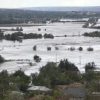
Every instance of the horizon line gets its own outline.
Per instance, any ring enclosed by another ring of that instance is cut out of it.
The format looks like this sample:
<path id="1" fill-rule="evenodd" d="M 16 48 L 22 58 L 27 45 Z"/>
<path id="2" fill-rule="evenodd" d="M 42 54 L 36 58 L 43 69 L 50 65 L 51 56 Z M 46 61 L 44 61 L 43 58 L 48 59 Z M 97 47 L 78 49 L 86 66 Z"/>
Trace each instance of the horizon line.
<path id="1" fill-rule="evenodd" d="M 58 8 L 56 7 L 62 8 L 67 7 L 65 8 L 69 7 L 70 9 L 70 7 L 74 8 L 74 7 L 78 8 L 85 7 L 83 8 L 92 7 L 100 7 L 100 6 L 96 6 L 92 5 L 94 6 L 90 5 L 88 6 L 31 6 L 19 7 L 0 7 L 0 9 L 15 9 L 28 8 Z"/>

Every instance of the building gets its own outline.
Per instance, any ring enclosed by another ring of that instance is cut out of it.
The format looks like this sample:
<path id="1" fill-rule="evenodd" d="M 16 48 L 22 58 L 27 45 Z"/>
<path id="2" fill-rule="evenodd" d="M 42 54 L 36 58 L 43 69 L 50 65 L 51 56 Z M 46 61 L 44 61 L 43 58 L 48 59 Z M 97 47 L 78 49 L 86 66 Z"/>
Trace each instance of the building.
<path id="1" fill-rule="evenodd" d="M 50 89 L 44 86 L 32 86 L 27 89 L 29 92 L 37 92 L 39 94 L 48 94 L 52 92 L 52 89 Z"/>
<path id="2" fill-rule="evenodd" d="M 67 98 L 67 100 L 85 100 L 86 96 L 86 91 L 83 85 L 79 83 L 73 83 L 75 84 L 65 85 L 59 85 L 58 88 L 63 94 L 63 96 Z M 66 100 L 66 99 L 65 98 L 65 100 Z"/>

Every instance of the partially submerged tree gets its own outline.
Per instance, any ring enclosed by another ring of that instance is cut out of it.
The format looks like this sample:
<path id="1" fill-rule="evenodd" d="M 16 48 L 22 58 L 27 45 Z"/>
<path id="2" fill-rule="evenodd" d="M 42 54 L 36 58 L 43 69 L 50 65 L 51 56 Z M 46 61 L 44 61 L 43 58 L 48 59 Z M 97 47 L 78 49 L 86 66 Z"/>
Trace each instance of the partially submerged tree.
<path id="1" fill-rule="evenodd" d="M 34 52 L 35 51 L 37 50 L 37 46 L 35 45 L 33 48 Z"/>
<path id="2" fill-rule="evenodd" d="M 87 51 L 91 51 L 95 50 L 91 47 L 87 48 Z"/>
<path id="3" fill-rule="evenodd" d="M 70 47 L 69 49 L 70 51 L 74 51 L 76 49 L 74 47 Z"/>
<path id="4" fill-rule="evenodd" d="M 40 62 L 41 60 L 41 58 L 39 56 L 35 55 L 34 58 L 35 63 L 36 62 Z"/>
<path id="5" fill-rule="evenodd" d="M 51 34 L 44 34 L 44 38 L 48 38 L 53 39 L 55 37 Z"/>
<path id="6" fill-rule="evenodd" d="M 79 51 L 83 51 L 83 48 L 81 47 L 78 48 Z"/>
<path id="7" fill-rule="evenodd" d="M 5 60 L 0 54 L 0 63 L 3 63 Z"/>
<path id="8" fill-rule="evenodd" d="M 51 47 L 47 47 L 47 51 L 51 51 Z"/>
<path id="9" fill-rule="evenodd" d="M 85 71 L 86 73 L 92 71 L 93 71 L 97 68 L 95 68 L 95 63 L 93 62 L 91 63 L 89 63 L 85 65 Z"/>

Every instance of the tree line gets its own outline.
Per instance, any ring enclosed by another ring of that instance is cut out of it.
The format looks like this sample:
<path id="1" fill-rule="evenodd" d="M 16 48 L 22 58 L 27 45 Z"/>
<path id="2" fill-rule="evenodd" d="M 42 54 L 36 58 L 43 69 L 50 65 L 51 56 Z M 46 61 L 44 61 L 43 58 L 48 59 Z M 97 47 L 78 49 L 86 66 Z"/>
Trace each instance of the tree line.
<path id="1" fill-rule="evenodd" d="M 10 74 L 9 75 L 7 71 L 4 71 L 0 72 L 0 100 L 14 100 L 16 97 L 16 100 L 28 100 L 28 98 L 33 97 L 36 95 L 40 96 L 39 95 L 38 92 L 31 92 L 31 93 L 28 91 L 27 90 L 29 86 L 30 82 L 33 82 L 30 84 L 38 86 L 46 86 L 50 88 L 54 91 L 57 90 L 54 88 L 58 85 L 66 85 L 78 82 L 79 83 L 84 84 L 89 93 L 93 92 L 94 91 L 100 92 L 100 86 L 99 82 L 100 76 L 100 72 L 95 72 L 96 66 L 94 62 L 86 64 L 84 67 L 85 69 L 85 73 L 80 73 L 78 67 L 72 63 L 70 62 L 66 59 L 59 61 L 59 64 L 53 63 L 55 62 L 48 62 L 44 67 L 43 65 L 41 69 L 40 67 L 40 71 L 39 73 L 35 73 L 30 76 L 32 77 L 25 75 L 25 73 L 23 71 L 19 70 L 14 73 Z M 0 58 L 0 62 L 4 63 L 3 62 L 2 59 L 4 59 L 1 55 Z M 55 99 L 45 99 L 48 100 L 57 100 Z M 25 95 L 18 94 L 16 93 L 22 93 Z M 12 93 L 15 91 L 15 94 Z M 52 95 L 53 94 L 49 95 L 52 96 Z M 45 100 L 44 98 L 43 100 Z M 17 94 L 17 97 L 16 96 Z M 46 98 L 46 95 L 45 96 Z"/>
<path id="2" fill-rule="evenodd" d="M 96 31 L 92 32 L 87 33 L 89 32 L 87 32 L 83 34 L 83 36 L 90 37 L 100 37 L 100 32 L 99 31 Z"/>
<path id="3" fill-rule="evenodd" d="M 24 39 L 42 39 L 44 36 L 45 40 L 47 38 L 53 39 L 55 37 L 51 34 L 47 34 L 45 33 L 44 35 L 35 33 L 30 33 L 26 34 L 22 32 L 18 31 L 20 32 L 15 32 L 11 34 L 4 34 L 1 30 L 0 35 L 0 40 L 5 39 L 5 40 L 16 41 L 22 41 Z"/>
<path id="4" fill-rule="evenodd" d="M 25 23 L 29 23 L 27 22 L 31 21 L 35 23 L 46 23 L 46 21 L 51 20 L 52 22 L 56 22 L 60 20 L 58 19 L 65 18 L 84 18 L 95 17 L 93 16 L 98 17 L 100 17 L 100 13 L 98 12 L 97 12 L 93 14 L 92 15 L 92 11 L 90 14 L 87 14 L 87 12 L 79 12 L 69 11 L 71 12 L 67 11 L 69 12 L 65 11 L 61 11 L 63 12 L 58 11 L 52 12 L 54 11 L 38 11 L 26 10 L 10 9 L 0 9 L 0 24 L 12 24 Z"/>

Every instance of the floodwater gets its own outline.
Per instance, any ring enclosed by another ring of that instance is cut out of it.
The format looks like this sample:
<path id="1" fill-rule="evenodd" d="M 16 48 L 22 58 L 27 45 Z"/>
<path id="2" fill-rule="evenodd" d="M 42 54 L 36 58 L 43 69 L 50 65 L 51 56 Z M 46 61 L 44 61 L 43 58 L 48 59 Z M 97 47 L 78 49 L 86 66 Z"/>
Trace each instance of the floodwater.
<path id="1" fill-rule="evenodd" d="M 91 62 L 95 62 L 97 69 L 98 70 L 99 70 L 100 60 L 100 38 L 85 37 L 81 35 L 85 32 L 100 31 L 96 29 L 94 29 L 82 28 L 83 23 L 72 23 L 66 22 L 68 23 L 57 23 L 49 24 L 45 26 L 37 26 L 27 27 L 23 27 L 23 32 L 27 34 L 28 33 L 39 33 L 43 34 L 48 33 L 52 34 L 55 36 L 60 36 L 67 35 L 67 37 L 56 37 L 53 39 L 31 39 L 23 40 L 23 42 L 22 43 L 16 42 L 15 43 L 13 42 L 4 40 L 0 42 L 0 53 L 5 59 L 9 60 L 13 60 L 14 61 L 7 62 L 0 65 L 0 71 L 4 70 L 8 70 L 9 73 L 11 73 L 19 69 L 23 70 L 27 75 L 30 75 L 32 73 L 39 72 L 39 69 L 43 66 L 48 62 L 58 62 L 62 59 L 68 59 L 70 62 L 75 63 L 81 72 L 84 72 L 84 67 L 86 63 Z M 42 60 L 41 61 L 40 63 L 35 63 L 33 59 L 33 56 L 36 55 L 40 56 Z M 89 47 L 93 47 L 94 49 L 95 50 L 90 52 L 86 50 Z M 37 51 L 33 51 L 33 46 L 36 45 L 37 45 Z M 67 49 L 71 47 L 73 47 L 76 49 L 73 51 L 69 51 L 71 50 Z M 79 51 L 78 49 L 80 46 L 83 47 L 83 51 Z M 6 30 L 5 34 L 10 34 L 13 32 L 7 31 Z M 0 27 L 6 29 L 10 29 L 13 27 Z M 51 51 L 47 51 L 47 47 L 51 47 Z M 55 46 L 59 48 L 59 50 L 55 50 Z M 31 67 L 29 64 L 31 62 L 33 63 Z M 38 31 L 38 28 L 41 28 L 41 31 Z M 46 32 L 45 30 L 46 28 Z"/>

